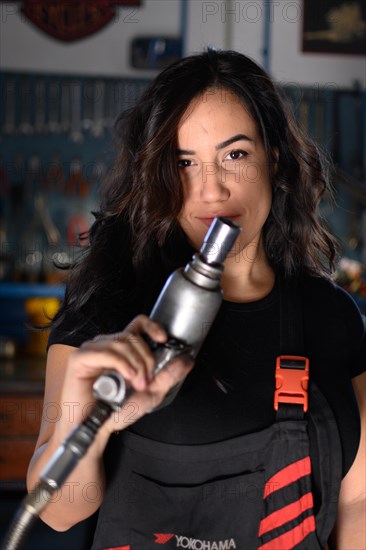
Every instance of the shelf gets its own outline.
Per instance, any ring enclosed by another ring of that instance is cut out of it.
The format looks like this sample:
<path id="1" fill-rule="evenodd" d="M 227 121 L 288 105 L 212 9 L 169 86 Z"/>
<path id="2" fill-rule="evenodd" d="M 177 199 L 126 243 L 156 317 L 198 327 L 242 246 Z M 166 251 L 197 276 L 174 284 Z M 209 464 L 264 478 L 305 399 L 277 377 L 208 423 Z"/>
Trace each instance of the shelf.
<path id="1" fill-rule="evenodd" d="M 64 285 L 58 284 L 59 285 L 41 284 L 35 284 L 19 283 L 5 282 L 0 284 L 0 298 L 15 299 L 24 299 L 32 297 L 52 297 L 63 298 L 64 296 L 65 289 Z"/>

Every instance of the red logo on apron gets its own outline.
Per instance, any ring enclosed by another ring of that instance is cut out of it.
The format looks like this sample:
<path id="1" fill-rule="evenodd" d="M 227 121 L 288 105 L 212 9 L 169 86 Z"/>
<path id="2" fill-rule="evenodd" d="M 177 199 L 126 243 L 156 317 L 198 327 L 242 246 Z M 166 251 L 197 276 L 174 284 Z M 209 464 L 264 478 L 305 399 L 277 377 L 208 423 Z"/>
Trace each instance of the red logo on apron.
<path id="1" fill-rule="evenodd" d="M 154 542 L 158 544 L 165 544 L 174 537 L 174 534 L 160 534 L 154 533 L 154 535 L 156 538 L 156 540 Z"/>

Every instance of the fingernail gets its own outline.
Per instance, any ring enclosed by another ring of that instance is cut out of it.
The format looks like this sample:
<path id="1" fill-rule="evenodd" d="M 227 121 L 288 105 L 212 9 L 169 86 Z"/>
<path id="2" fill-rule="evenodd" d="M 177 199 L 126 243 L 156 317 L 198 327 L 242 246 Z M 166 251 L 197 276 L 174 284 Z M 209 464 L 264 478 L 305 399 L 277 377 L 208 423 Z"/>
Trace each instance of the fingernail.
<path id="1" fill-rule="evenodd" d="M 133 376 L 135 376 L 137 372 L 136 369 L 131 366 L 129 366 L 128 369 L 129 373 Z"/>
<path id="2" fill-rule="evenodd" d="M 153 327 L 154 330 L 157 334 L 166 335 L 166 331 L 160 326 L 154 324 Z"/>

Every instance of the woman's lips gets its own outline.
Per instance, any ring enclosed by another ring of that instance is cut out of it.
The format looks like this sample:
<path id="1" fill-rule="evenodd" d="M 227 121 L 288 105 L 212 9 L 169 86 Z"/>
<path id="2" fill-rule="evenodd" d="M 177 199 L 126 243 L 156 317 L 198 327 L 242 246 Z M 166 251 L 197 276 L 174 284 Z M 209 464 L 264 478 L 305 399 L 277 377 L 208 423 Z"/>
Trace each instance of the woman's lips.
<path id="1" fill-rule="evenodd" d="M 209 217 L 198 217 L 199 221 L 200 221 L 208 227 L 211 225 L 215 217 L 219 217 L 217 216 L 223 217 L 230 218 L 228 219 L 234 220 L 240 216 L 237 214 L 227 215 L 229 214 L 216 214 L 215 216 Z"/>

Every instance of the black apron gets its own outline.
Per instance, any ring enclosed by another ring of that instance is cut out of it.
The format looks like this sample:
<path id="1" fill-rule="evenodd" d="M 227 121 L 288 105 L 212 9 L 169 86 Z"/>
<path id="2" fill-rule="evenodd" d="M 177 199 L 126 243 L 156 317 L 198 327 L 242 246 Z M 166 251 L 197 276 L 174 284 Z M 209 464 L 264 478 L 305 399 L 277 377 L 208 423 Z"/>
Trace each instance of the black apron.
<path id="1" fill-rule="evenodd" d="M 276 423 L 263 430 L 216 443 L 201 445 L 177 445 L 157 442 L 127 431 L 112 437 L 108 452 L 116 455 L 114 470 L 108 472 L 107 490 L 100 512 L 92 550 L 150 550 L 183 548 L 197 550 L 227 550 L 233 548 L 243 550 L 315 550 L 324 549 L 335 522 L 341 476 L 342 456 L 338 431 L 331 409 L 317 387 L 310 382 L 309 393 L 309 412 L 304 415 L 302 406 L 280 405 Z M 281 347 L 288 355 L 301 354 L 303 349 L 301 294 L 295 284 L 286 284 L 282 281 L 280 285 L 281 307 Z M 316 460 L 319 479 L 313 480 L 312 461 Z"/>

